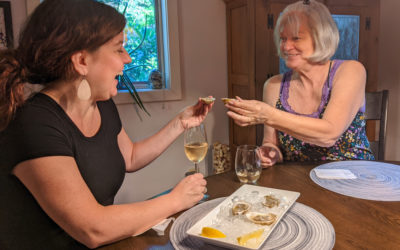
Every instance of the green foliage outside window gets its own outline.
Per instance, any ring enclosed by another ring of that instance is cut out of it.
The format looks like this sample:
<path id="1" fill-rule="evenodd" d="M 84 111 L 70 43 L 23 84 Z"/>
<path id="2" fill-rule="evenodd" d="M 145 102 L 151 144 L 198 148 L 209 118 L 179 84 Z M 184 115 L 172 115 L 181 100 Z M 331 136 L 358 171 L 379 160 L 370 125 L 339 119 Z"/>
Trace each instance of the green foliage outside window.
<path id="1" fill-rule="evenodd" d="M 127 23 L 124 31 L 125 35 L 125 43 L 124 47 L 132 58 L 132 62 L 124 67 L 124 76 L 119 80 L 118 89 L 123 90 L 128 90 L 139 107 L 148 114 L 149 114 L 144 107 L 136 90 L 140 83 L 147 83 L 144 85 L 148 88 L 148 82 L 150 73 L 154 70 L 158 70 L 159 66 L 158 53 L 157 36 L 156 13 L 154 0 L 96 0 L 109 5 L 117 9 L 120 13 L 124 13 Z"/>
<path id="2" fill-rule="evenodd" d="M 151 71 L 158 68 L 157 32 L 155 11 L 154 0 L 97 0 L 110 5 L 117 9 L 119 12 L 124 13 L 127 20 L 125 31 L 125 47 L 132 59 L 132 64 L 126 65 L 124 73 L 128 75 L 131 81 L 136 82 L 147 82 Z"/>

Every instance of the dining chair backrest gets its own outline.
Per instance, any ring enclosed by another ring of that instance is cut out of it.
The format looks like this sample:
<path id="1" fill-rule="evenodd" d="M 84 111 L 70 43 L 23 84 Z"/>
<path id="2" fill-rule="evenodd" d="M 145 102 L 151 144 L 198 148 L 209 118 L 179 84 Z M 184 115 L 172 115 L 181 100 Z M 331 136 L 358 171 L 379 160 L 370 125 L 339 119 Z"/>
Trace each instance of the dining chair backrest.
<path id="1" fill-rule="evenodd" d="M 371 149 L 374 155 L 376 160 L 384 160 L 385 149 L 385 145 L 387 122 L 388 96 L 389 94 L 388 90 L 383 90 L 376 92 L 366 92 L 366 97 L 365 95 L 366 101 L 365 118 L 368 122 L 368 120 L 375 120 L 379 121 L 379 135 L 378 140 L 370 141 Z"/>

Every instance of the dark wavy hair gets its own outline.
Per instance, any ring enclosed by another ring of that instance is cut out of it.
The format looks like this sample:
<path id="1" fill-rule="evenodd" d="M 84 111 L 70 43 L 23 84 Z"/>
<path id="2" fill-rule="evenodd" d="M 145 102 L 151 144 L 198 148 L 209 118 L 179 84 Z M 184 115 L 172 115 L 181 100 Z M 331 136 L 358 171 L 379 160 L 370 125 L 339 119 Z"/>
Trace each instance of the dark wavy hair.
<path id="1" fill-rule="evenodd" d="M 24 104 L 24 83 L 47 85 L 59 80 L 73 80 L 79 76 L 73 67 L 70 56 L 79 51 L 85 50 L 92 52 L 123 31 L 126 22 L 125 17 L 115 9 L 105 4 L 90 0 L 45 0 L 36 8 L 25 24 L 19 37 L 19 43 L 17 49 L 8 49 L 0 51 L 0 131 L 4 130 L 13 118 L 17 109 Z"/>

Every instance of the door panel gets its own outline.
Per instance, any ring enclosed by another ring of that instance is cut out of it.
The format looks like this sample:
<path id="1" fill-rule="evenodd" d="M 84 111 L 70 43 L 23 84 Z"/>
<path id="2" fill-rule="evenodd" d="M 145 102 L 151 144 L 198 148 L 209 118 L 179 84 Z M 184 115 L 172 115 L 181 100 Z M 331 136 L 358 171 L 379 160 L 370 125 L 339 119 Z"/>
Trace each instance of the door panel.
<path id="1" fill-rule="evenodd" d="M 224 0 L 227 4 L 228 56 L 228 89 L 229 97 L 240 96 L 244 98 L 262 100 L 264 82 L 271 76 L 279 73 L 279 58 L 273 40 L 273 29 L 279 15 L 287 5 L 293 3 L 293 0 Z M 378 64 L 379 4 L 380 0 L 324 0 L 323 3 L 328 7 L 332 14 L 345 15 L 355 15 L 360 17 L 358 60 L 365 65 L 367 72 L 367 91 L 376 91 L 378 85 L 377 80 Z M 263 125 L 246 128 L 240 128 L 230 120 L 230 142 L 231 146 L 242 144 L 261 144 L 263 135 Z M 373 138 L 375 134 L 375 128 L 371 126 L 367 129 L 369 138 Z"/>

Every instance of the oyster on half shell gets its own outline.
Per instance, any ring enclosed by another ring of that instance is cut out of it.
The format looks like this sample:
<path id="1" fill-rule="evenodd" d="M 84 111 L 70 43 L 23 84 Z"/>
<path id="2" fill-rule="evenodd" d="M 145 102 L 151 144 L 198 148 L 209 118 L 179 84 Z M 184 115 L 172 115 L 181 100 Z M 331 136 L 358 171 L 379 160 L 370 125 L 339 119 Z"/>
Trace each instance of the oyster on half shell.
<path id="1" fill-rule="evenodd" d="M 230 98 L 221 98 L 221 99 L 224 104 L 227 104 L 229 101 L 234 100 L 236 99 Z"/>
<path id="2" fill-rule="evenodd" d="M 275 214 L 271 213 L 265 214 L 266 213 L 252 212 L 248 212 L 250 213 L 246 213 L 246 217 L 251 221 L 256 224 L 265 225 L 269 225 L 273 224 L 276 220 L 277 216 Z"/>
<path id="3" fill-rule="evenodd" d="M 243 201 L 239 201 L 234 204 L 232 208 L 232 214 L 235 215 L 239 215 L 244 214 L 250 209 L 251 205 L 248 203 Z"/>
<path id="4" fill-rule="evenodd" d="M 204 97 L 200 98 L 201 100 L 202 101 L 206 104 L 210 104 L 214 102 L 215 100 L 215 98 L 211 97 Z"/>
<path id="5" fill-rule="evenodd" d="M 269 208 L 276 207 L 274 206 L 279 206 L 280 202 L 280 200 L 273 195 L 268 195 L 264 196 L 265 200 L 262 202 L 264 206 L 265 206 Z"/>

